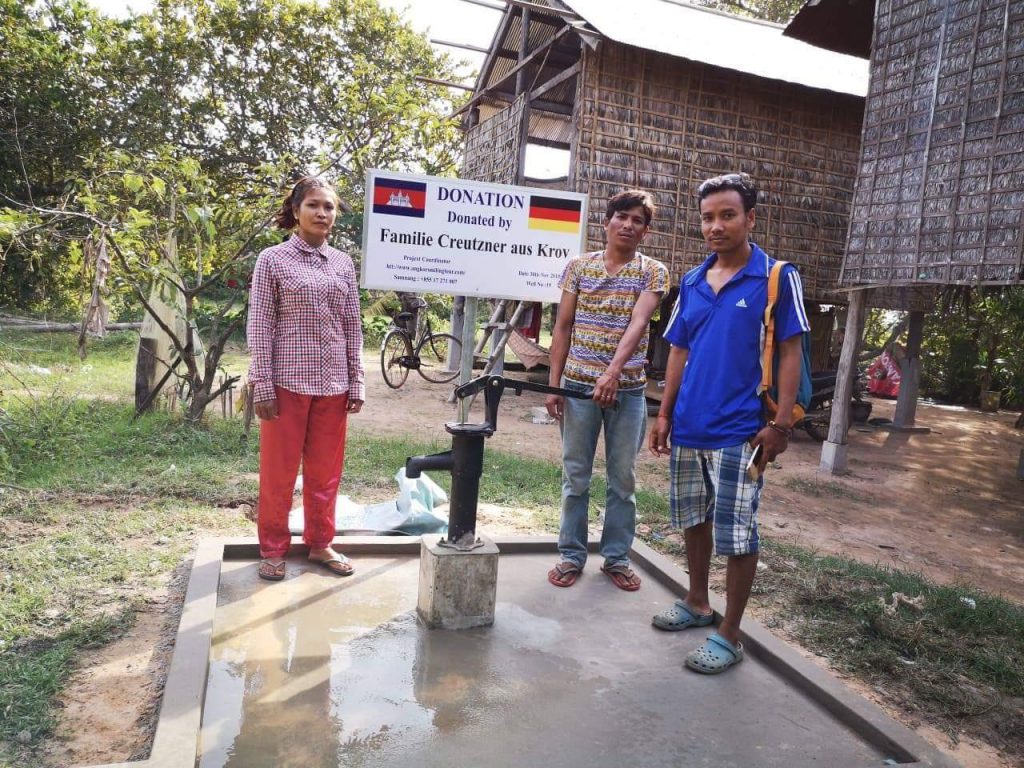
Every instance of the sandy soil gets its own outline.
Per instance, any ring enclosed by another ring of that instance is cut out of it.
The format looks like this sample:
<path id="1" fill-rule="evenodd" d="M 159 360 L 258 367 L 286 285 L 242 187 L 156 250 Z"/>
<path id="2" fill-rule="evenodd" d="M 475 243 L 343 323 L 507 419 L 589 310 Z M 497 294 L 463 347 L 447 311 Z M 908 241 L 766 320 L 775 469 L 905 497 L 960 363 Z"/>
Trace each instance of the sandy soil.
<path id="1" fill-rule="evenodd" d="M 921 403 L 915 425 L 932 429 L 928 434 L 898 433 L 867 425 L 854 427 L 849 436 L 849 472 L 837 477 L 820 469 L 821 446 L 802 432 L 796 434 L 789 449 L 767 473 L 761 520 L 770 535 L 790 539 L 807 547 L 920 572 L 939 582 L 963 581 L 1017 601 L 1024 600 L 1024 482 L 1016 478 L 1017 463 L 1024 446 L 1024 434 L 1013 429 L 1016 413 L 985 414 L 976 409 Z M 400 391 L 389 390 L 371 373 L 368 401 L 362 413 L 352 421 L 352 428 L 378 434 L 408 435 L 423 439 L 446 440 L 443 423 L 456 419 L 455 407 L 447 403 L 447 389 L 412 376 Z M 557 425 L 534 421 L 543 411 L 543 394 L 528 392 L 518 397 L 508 389 L 500 403 L 497 433 L 488 441 L 488 449 L 555 461 L 561 456 Z M 667 488 L 667 460 L 642 453 L 639 458 L 640 481 L 650 488 Z M 875 398 L 871 417 L 892 418 L 895 402 Z M 482 397 L 471 410 L 469 422 L 483 421 Z"/>
<path id="2" fill-rule="evenodd" d="M 761 509 L 766 534 L 819 550 L 917 571 L 941 582 L 961 582 L 1020 601 L 1024 599 L 1024 484 L 1016 478 L 1017 461 L 1024 444 L 1024 434 L 1013 429 L 1015 413 L 984 414 L 975 409 L 921 404 L 916 425 L 931 428 L 930 434 L 897 433 L 871 427 L 854 428 L 850 435 L 850 473 L 837 477 L 819 470 L 820 445 L 801 433 L 768 475 Z M 146 755 L 180 606 L 182 580 L 179 573 L 169 581 L 166 595 L 155 597 L 128 636 L 87 656 L 62 697 L 63 712 L 57 738 L 46 747 L 46 763 L 56 766 L 107 763 Z M 350 429 L 376 435 L 408 435 L 418 439 L 446 441 L 443 423 L 456 419 L 455 407 L 447 402 L 448 386 L 429 385 L 414 374 L 400 391 L 384 386 L 375 359 L 367 357 L 369 399 L 362 413 L 352 419 Z M 556 461 L 560 454 L 558 427 L 542 417 L 543 394 L 527 393 L 519 397 L 508 391 L 501 402 L 497 431 L 487 448 Z M 1012 764 L 986 745 L 963 741 L 955 746 L 948 737 L 889 708 L 890 712 L 967 766 L 1003 768 Z M 520 514 L 482 504 L 479 523 L 482 531 L 527 533 Z M 639 459 L 640 480 L 650 488 L 666 487 L 667 463 L 644 453 Z M 873 417 L 891 417 L 894 403 L 875 399 Z M 471 411 L 469 421 L 482 421 L 482 398 Z M 875 692 L 853 685 L 885 707 Z M 552 489 L 552 504 L 557 503 L 557 489 Z"/>

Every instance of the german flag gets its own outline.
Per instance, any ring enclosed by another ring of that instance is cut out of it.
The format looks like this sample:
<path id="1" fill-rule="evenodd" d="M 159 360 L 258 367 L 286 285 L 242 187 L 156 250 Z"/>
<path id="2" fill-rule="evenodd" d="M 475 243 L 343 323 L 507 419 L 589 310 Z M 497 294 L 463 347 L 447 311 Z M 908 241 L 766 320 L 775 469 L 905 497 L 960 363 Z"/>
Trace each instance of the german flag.
<path id="1" fill-rule="evenodd" d="M 528 228 L 571 233 L 578 233 L 580 225 L 582 201 L 531 195 L 530 202 Z"/>

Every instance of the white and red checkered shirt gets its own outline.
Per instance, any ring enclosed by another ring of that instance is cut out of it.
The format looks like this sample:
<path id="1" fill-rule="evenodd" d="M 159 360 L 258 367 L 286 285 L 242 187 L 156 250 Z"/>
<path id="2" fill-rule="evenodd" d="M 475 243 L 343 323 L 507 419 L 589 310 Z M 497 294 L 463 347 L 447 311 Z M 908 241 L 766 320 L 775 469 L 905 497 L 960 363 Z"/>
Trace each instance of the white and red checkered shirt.
<path id="1" fill-rule="evenodd" d="M 352 400 L 365 400 L 364 372 L 361 359 L 362 339 L 359 295 L 353 262 L 348 255 L 325 244 L 315 249 L 294 233 L 286 242 L 263 251 L 258 257 L 252 279 L 247 334 L 251 360 L 247 379 L 254 385 L 254 401 L 259 402 L 275 399 L 274 385 L 298 394 L 322 396 L 348 393 Z"/>

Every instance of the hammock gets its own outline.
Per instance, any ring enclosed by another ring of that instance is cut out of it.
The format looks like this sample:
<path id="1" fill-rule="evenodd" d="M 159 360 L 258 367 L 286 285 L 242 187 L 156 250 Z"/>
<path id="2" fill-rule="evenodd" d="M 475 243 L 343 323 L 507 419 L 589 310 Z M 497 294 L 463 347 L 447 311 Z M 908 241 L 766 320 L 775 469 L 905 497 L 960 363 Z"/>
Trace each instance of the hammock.
<path id="1" fill-rule="evenodd" d="M 513 329 L 507 336 L 506 342 L 516 356 L 523 364 L 528 371 L 539 365 L 550 366 L 549 350 L 522 335 L 519 331 Z"/>

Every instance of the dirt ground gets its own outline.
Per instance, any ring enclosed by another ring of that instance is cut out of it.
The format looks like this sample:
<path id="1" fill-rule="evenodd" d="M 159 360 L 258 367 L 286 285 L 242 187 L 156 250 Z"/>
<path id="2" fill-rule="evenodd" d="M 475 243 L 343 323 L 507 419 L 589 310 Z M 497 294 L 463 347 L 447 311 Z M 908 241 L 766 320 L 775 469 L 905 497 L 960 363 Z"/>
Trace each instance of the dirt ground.
<path id="1" fill-rule="evenodd" d="M 849 473 L 837 477 L 819 470 L 820 446 L 801 432 L 767 476 L 760 517 L 766 535 L 818 550 L 923 573 L 940 582 L 962 582 L 1019 602 L 1024 601 L 1024 482 L 1015 478 L 1024 434 L 1013 429 L 1016 413 L 987 414 L 968 408 L 920 404 L 916 425 L 932 429 L 928 434 L 895 433 L 868 425 L 850 431 Z M 184 567 L 168 581 L 165 593 L 151 596 L 147 609 L 126 637 L 87 656 L 62 698 L 63 711 L 57 736 L 46 748 L 46 763 L 56 766 L 98 764 L 145 756 L 168 662 L 186 577 Z M 350 420 L 350 429 L 374 435 L 404 435 L 420 439 L 446 441 L 443 423 L 456 419 L 455 407 L 447 403 L 448 386 L 428 384 L 414 374 L 400 391 L 384 386 L 375 359 L 367 356 L 368 401 L 362 413 Z M 488 449 L 557 461 L 560 454 L 558 427 L 543 419 L 543 395 L 527 392 L 519 398 L 508 390 L 501 402 L 497 433 L 488 441 Z M 962 740 L 956 745 L 944 734 L 907 719 L 902 712 L 888 710 L 969 768 L 1005 768 L 1013 763 L 985 745 Z M 480 531 L 527 532 L 526 516 L 488 506 L 481 498 Z M 649 488 L 666 488 L 667 462 L 644 453 L 639 458 L 640 481 Z M 894 402 L 875 399 L 872 417 L 892 417 Z M 482 399 L 472 409 L 469 421 L 482 421 Z M 860 687 L 861 692 L 885 706 L 874 692 Z M 557 503 L 558 488 L 552 488 L 552 505 Z"/>
<path id="2" fill-rule="evenodd" d="M 917 410 L 916 426 L 931 428 L 928 434 L 899 433 L 867 425 L 854 427 L 849 436 L 849 472 L 837 477 L 819 469 L 821 446 L 799 431 L 787 451 L 768 472 L 761 510 L 765 532 L 813 549 L 920 572 L 939 582 L 963 581 L 1019 602 L 1024 600 L 1024 482 L 1016 478 L 1017 463 L 1024 446 L 1024 433 L 1014 429 L 1015 412 L 982 413 L 976 409 L 921 403 Z M 414 375 L 400 391 L 388 390 L 370 368 L 368 401 L 362 413 L 353 419 L 352 428 L 378 434 L 410 435 L 421 439 L 445 439 L 443 424 L 457 417 L 443 385 L 429 385 Z M 561 454 L 557 424 L 535 423 L 534 415 L 543 412 L 544 395 L 530 392 L 517 396 L 508 389 L 501 401 L 497 432 L 488 442 L 488 448 L 557 462 Z M 667 459 L 651 457 L 645 450 L 639 457 L 639 475 L 646 488 L 667 488 Z M 892 418 L 895 401 L 873 399 L 872 418 Z M 483 421 L 482 401 L 475 403 L 468 421 Z"/>

